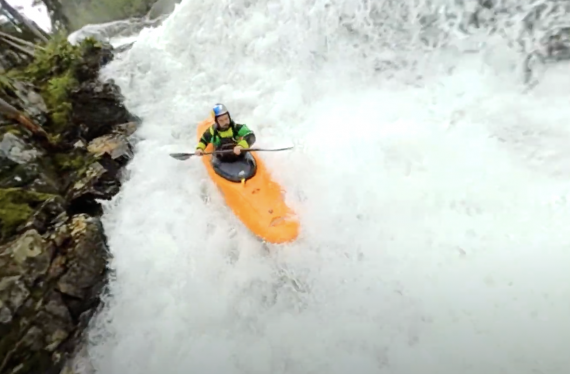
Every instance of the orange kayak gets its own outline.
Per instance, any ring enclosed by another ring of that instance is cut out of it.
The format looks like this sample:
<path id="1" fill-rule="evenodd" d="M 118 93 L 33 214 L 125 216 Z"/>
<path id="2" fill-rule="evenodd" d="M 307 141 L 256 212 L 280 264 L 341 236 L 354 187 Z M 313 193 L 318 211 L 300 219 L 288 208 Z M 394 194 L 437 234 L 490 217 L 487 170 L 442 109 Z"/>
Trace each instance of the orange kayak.
<path id="1" fill-rule="evenodd" d="M 209 175 L 224 195 L 226 203 L 249 230 L 266 242 L 278 244 L 292 241 L 297 238 L 299 230 L 299 223 L 294 212 L 284 203 L 281 186 L 274 182 L 260 157 L 254 152 L 246 152 L 244 158 L 238 161 L 230 163 L 212 162 L 212 155 L 206 155 L 202 156 L 203 161 Z M 214 123 L 213 117 L 200 123 L 197 129 L 198 140 L 206 129 Z M 205 152 L 213 151 L 213 145 L 209 144 Z"/>

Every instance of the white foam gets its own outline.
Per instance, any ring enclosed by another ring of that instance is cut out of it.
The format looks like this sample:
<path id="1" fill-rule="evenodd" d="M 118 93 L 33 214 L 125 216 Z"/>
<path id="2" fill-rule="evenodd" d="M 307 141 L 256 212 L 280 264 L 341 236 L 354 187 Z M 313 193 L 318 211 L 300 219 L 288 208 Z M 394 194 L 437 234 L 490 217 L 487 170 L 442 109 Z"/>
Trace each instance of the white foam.
<path id="1" fill-rule="evenodd" d="M 100 373 L 328 373 L 452 374 L 564 372 L 570 368 L 570 359 L 565 350 L 570 337 L 568 322 L 570 287 L 568 271 L 570 215 L 566 199 L 570 186 L 567 174 L 570 107 L 566 104 L 570 86 L 560 86 L 564 72 L 558 72 L 535 91 L 523 94 L 517 67 L 519 57 L 498 41 L 489 39 L 493 53 L 467 54 L 445 49 L 430 56 L 422 56 L 414 23 L 403 24 L 392 12 L 404 31 L 372 37 L 371 18 L 362 10 L 352 20 L 353 33 L 346 30 L 337 17 L 363 5 L 356 1 L 333 2 L 279 1 L 240 2 L 187 0 L 157 30 L 144 30 L 133 47 L 109 66 L 107 72 L 120 84 L 130 109 L 144 118 L 134 159 L 128 167 L 130 176 L 104 216 L 116 272 L 109 301 L 92 332 L 91 360 Z M 269 255 L 229 211 L 198 158 L 183 163 L 167 157 L 168 152 L 194 149 L 197 124 L 216 102 L 225 102 L 238 122 L 246 122 L 257 133 L 258 145 L 267 147 L 297 144 L 295 151 L 263 154 L 275 177 L 287 189 L 287 201 L 298 211 L 303 227 L 297 243 L 271 247 Z M 393 61 L 418 61 L 417 67 L 374 73 L 373 67 L 388 56 Z M 378 43 L 403 42 L 410 37 L 409 45 L 388 50 Z"/>

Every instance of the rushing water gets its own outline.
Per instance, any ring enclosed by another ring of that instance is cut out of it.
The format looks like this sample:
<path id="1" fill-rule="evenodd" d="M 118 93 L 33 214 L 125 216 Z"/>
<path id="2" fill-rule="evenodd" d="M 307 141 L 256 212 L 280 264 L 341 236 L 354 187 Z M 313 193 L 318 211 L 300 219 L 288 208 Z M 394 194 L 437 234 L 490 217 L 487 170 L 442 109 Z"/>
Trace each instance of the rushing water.
<path id="1" fill-rule="evenodd" d="M 91 330 L 89 361 L 102 374 L 562 374 L 570 370 L 570 80 L 567 66 L 555 66 L 529 91 L 522 84 L 524 58 L 512 42 L 520 35 L 520 20 L 529 9 L 512 9 L 511 13 L 487 22 L 484 29 L 466 28 L 468 4 L 442 11 L 434 1 L 185 0 L 161 26 L 140 32 L 135 45 L 105 69 L 126 94 L 128 108 L 145 120 L 137 134 L 136 154 L 119 196 L 106 206 L 105 222 L 116 276 L 110 285 L 108 303 Z M 212 105 L 223 101 L 238 122 L 246 122 L 257 134 L 259 146 L 269 147 L 296 144 L 295 151 L 262 155 L 285 189 L 288 203 L 298 212 L 302 224 L 301 236 L 294 244 L 263 247 L 231 213 L 198 159 L 181 162 L 167 157 L 171 151 L 193 150 L 196 142 L 196 123 L 206 117 Z M 499 32 L 486 36 L 489 22 L 495 22 Z"/>

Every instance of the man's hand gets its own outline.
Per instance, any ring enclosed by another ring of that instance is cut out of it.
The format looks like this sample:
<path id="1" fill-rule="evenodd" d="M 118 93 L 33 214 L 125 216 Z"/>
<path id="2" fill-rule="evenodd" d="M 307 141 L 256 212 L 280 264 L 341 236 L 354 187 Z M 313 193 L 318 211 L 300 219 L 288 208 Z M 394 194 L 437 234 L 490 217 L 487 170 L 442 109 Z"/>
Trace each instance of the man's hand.
<path id="1" fill-rule="evenodd" d="M 241 150 L 244 148 L 240 146 L 235 146 L 233 150 L 234 154 L 239 155 L 241 154 Z"/>
<path id="2" fill-rule="evenodd" d="M 195 154 L 195 155 L 200 156 L 202 156 L 204 152 L 202 152 L 204 151 L 200 149 L 196 149 Z"/>

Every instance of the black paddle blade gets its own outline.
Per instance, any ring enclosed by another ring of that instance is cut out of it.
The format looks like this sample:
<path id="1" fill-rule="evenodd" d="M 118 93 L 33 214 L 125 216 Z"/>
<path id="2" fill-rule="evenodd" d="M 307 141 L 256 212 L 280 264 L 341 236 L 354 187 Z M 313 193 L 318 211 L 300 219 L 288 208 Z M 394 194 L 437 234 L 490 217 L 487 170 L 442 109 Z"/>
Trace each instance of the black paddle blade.
<path id="1" fill-rule="evenodd" d="M 191 157 L 196 155 L 196 153 L 171 153 L 170 156 L 176 159 L 181 160 L 185 160 Z M 223 151 L 205 152 L 201 155 L 223 154 L 224 153 L 231 153 L 234 151 L 232 150 L 225 150 Z"/>
<path id="2" fill-rule="evenodd" d="M 185 160 L 191 157 L 195 153 L 171 153 L 170 156 L 178 160 Z"/>
<path id="3" fill-rule="evenodd" d="M 262 149 L 256 148 L 258 149 L 252 148 L 254 149 L 246 149 L 242 151 L 251 151 L 258 152 L 256 151 L 267 152 L 280 151 L 289 150 L 295 148 L 292 146 L 290 147 L 281 148 L 273 149 Z"/>

